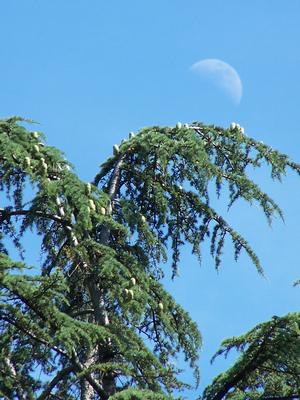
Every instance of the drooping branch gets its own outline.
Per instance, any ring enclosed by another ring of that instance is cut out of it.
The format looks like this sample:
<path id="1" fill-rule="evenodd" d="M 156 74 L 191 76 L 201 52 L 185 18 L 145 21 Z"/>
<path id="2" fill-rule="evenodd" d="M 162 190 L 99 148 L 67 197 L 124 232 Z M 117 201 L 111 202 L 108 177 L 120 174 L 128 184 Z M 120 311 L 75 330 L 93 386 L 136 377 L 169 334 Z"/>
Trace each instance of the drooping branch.
<path id="1" fill-rule="evenodd" d="M 8 316 L 2 313 L 1 315 L 1 319 L 14 326 L 19 330 L 29 337 L 33 340 L 40 343 L 45 346 L 49 348 L 59 354 L 63 356 L 68 357 L 68 354 L 63 349 L 56 347 L 58 346 L 53 345 L 44 339 L 36 335 L 31 331 L 27 329 L 17 322 L 18 321 L 13 320 Z"/>

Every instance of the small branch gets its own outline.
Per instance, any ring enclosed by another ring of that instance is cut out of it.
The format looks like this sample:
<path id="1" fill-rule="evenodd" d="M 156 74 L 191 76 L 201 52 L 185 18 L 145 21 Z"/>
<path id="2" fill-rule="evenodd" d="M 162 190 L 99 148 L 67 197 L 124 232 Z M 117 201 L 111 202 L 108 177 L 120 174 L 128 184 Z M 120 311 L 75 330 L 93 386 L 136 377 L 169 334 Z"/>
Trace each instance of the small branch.
<path id="1" fill-rule="evenodd" d="M 43 211 L 37 210 L 11 210 L 11 211 L 8 209 L 0 208 L 0 222 L 12 216 L 16 216 L 33 214 L 42 217 L 46 219 L 50 219 L 56 222 L 58 222 L 70 228 L 70 222 L 62 219 L 60 216 L 42 212 Z"/>
<path id="2" fill-rule="evenodd" d="M 56 262 L 60 257 L 63 250 L 65 246 L 69 241 L 69 239 L 67 239 L 61 246 L 55 255 L 55 259 L 52 263 L 51 261 L 51 265 L 49 265 L 43 270 L 42 275 L 47 275 L 49 276 L 56 263 Z"/>
<path id="3" fill-rule="evenodd" d="M 244 377 L 248 375 L 252 372 L 262 363 L 267 359 L 267 355 L 265 353 L 265 349 L 271 340 L 270 338 L 276 327 L 273 325 L 266 333 L 263 338 L 262 343 L 258 347 L 252 356 L 252 357 L 244 367 L 230 379 L 230 378 L 219 388 L 212 398 L 212 400 L 222 400 L 226 394 L 240 382 Z M 266 400 L 272 400 L 270 399 L 263 399 Z"/>
<path id="4" fill-rule="evenodd" d="M 156 340 L 156 344 L 157 342 L 160 349 L 160 351 L 162 351 L 162 347 L 161 345 L 159 332 L 157 326 L 155 315 L 155 313 L 152 309 L 153 325 L 155 332 Z"/>
<path id="5" fill-rule="evenodd" d="M 39 318 L 43 321 L 50 324 L 54 329 L 57 329 L 57 325 L 54 325 L 52 321 L 49 321 L 47 317 L 37 308 L 35 303 L 33 301 L 34 297 L 32 295 L 31 299 L 27 299 L 22 293 L 19 293 L 17 289 L 14 289 L 10 288 L 4 284 L 2 284 L 3 287 L 16 296 L 26 305 L 33 311 L 34 311 Z"/>
<path id="6" fill-rule="evenodd" d="M 24 333 L 32 339 L 50 348 L 63 356 L 68 357 L 68 355 L 65 351 L 61 349 L 56 346 L 51 345 L 50 343 L 45 340 L 38 337 L 33 333 L 22 326 L 15 321 L 10 318 L 9 317 L 2 314 L 1 316 L 2 320 L 3 320 L 10 324 L 14 326 L 18 329 Z"/>
<path id="7" fill-rule="evenodd" d="M 36 400 L 46 400 L 51 393 L 52 390 L 59 382 L 61 380 L 67 375 L 72 372 L 73 372 L 74 368 L 73 366 L 69 366 L 60 371 L 52 380 L 48 385 L 47 387 Z"/>
<path id="8" fill-rule="evenodd" d="M 234 169 L 234 168 L 229 158 L 226 153 L 223 152 L 225 151 L 222 151 L 221 147 L 212 141 L 208 140 L 202 132 L 200 127 L 196 127 L 192 126 L 190 128 L 194 129 L 194 131 L 200 135 L 200 136 L 208 141 L 208 143 L 212 144 L 213 147 L 222 154 L 231 168 L 233 171 Z"/>

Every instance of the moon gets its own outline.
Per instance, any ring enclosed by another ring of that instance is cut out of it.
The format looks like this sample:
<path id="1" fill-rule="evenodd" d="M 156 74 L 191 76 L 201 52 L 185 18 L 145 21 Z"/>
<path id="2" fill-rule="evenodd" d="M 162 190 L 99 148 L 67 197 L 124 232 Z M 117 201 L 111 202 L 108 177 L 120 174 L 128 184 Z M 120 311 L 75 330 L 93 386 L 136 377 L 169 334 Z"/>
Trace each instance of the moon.
<path id="1" fill-rule="evenodd" d="M 235 69 L 230 65 L 222 60 L 216 59 L 206 59 L 198 61 L 191 66 L 191 70 L 204 77 L 209 79 L 214 85 L 222 89 L 232 100 L 237 106 L 240 102 L 242 97 L 242 83 L 239 75 Z"/>

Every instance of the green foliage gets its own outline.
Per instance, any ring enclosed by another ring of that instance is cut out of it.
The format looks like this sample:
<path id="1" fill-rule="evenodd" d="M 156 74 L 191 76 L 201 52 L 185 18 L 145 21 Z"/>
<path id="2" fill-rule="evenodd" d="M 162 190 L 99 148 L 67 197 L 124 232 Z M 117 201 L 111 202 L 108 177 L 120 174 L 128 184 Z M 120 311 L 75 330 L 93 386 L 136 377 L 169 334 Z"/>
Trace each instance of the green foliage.
<path id="1" fill-rule="evenodd" d="M 280 398 L 299 398 L 300 394 L 300 313 L 292 313 L 280 318 L 275 315 L 271 321 L 257 325 L 254 329 L 242 336 L 229 339 L 223 342 L 221 348 L 214 357 L 221 355 L 227 356 L 230 350 L 235 349 L 242 353 L 237 362 L 226 372 L 219 375 L 205 391 L 203 399 L 208 400 L 231 399 L 247 399 L 251 400 L 260 399 L 275 398 L 281 396 Z"/>
<path id="2" fill-rule="evenodd" d="M 77 399 L 80 394 L 82 400 L 103 399 L 169 399 L 174 391 L 190 387 L 180 379 L 180 371 L 176 366 L 176 358 L 181 355 L 194 372 L 196 386 L 199 381 L 198 361 L 201 336 L 197 326 L 161 283 L 169 247 L 171 251 L 173 278 L 179 270 L 181 246 L 187 242 L 192 245 L 193 253 L 201 260 L 201 244 L 208 239 L 216 268 L 220 267 L 222 252 L 226 237 L 232 241 L 236 260 L 243 249 L 248 254 L 259 272 L 263 273 L 258 257 L 248 243 L 210 204 L 210 189 L 213 182 L 218 196 L 223 189 L 229 193 L 228 203 L 229 208 L 240 198 L 259 205 L 270 222 L 275 215 L 283 216 L 278 205 L 249 178 L 249 168 L 258 168 L 264 163 L 270 166 L 272 179 L 281 179 L 288 168 L 300 173 L 300 167 L 284 155 L 244 135 L 238 128 L 228 129 L 196 123 L 190 126 L 170 128 L 154 127 L 143 129 L 136 135 L 114 147 L 113 155 L 102 166 L 92 184 L 80 181 L 60 151 L 44 144 L 42 133 L 28 131 L 22 124 L 23 120 L 17 117 L 0 121 L 0 190 L 6 194 L 6 202 L 0 210 L 0 268 L 1 322 L 0 395 L 8 399 Z M 26 251 L 22 248 L 22 236 L 29 230 L 41 237 L 42 264 L 31 268 L 25 264 Z M 25 261 L 14 262 L 10 255 L 9 237 Z"/>
<path id="3" fill-rule="evenodd" d="M 121 392 L 114 395 L 109 399 L 114 400 L 170 400 L 173 398 L 172 397 L 161 394 L 154 393 L 151 391 L 144 390 L 126 389 Z"/>
<path id="4" fill-rule="evenodd" d="M 147 214 L 147 220 L 153 227 L 157 237 L 157 243 L 165 245 L 170 239 L 173 251 L 173 271 L 176 275 L 181 247 L 186 241 L 193 245 L 193 252 L 201 257 L 200 245 L 209 235 L 211 239 L 211 251 L 218 269 L 225 237 L 229 236 L 234 244 L 236 258 L 242 249 L 246 250 L 259 271 L 263 273 L 259 261 L 249 244 L 214 210 L 209 205 L 209 183 L 215 182 L 217 195 L 219 195 L 224 185 L 228 188 L 230 193 L 228 205 L 230 208 L 240 197 L 251 203 L 257 202 L 263 210 L 269 222 L 276 213 L 282 218 L 282 213 L 277 204 L 248 177 L 248 167 L 258 168 L 264 162 L 271 167 L 271 175 L 273 179 L 281 179 L 289 167 L 299 173 L 299 165 L 294 163 L 286 156 L 257 141 L 242 134 L 238 129 L 228 130 L 213 126 L 205 126 L 199 123 L 195 123 L 189 127 L 181 128 L 167 128 L 153 127 L 144 129 L 132 139 L 124 142 L 120 147 L 119 153 L 103 164 L 101 170 L 95 179 L 95 184 L 102 183 L 104 189 L 107 184 L 118 159 L 122 157 L 122 197 L 127 197 L 126 208 L 133 210 L 139 207 L 141 214 Z M 131 224 L 132 229 L 139 228 L 137 221 L 130 219 L 120 210 L 119 221 L 125 224 Z"/>

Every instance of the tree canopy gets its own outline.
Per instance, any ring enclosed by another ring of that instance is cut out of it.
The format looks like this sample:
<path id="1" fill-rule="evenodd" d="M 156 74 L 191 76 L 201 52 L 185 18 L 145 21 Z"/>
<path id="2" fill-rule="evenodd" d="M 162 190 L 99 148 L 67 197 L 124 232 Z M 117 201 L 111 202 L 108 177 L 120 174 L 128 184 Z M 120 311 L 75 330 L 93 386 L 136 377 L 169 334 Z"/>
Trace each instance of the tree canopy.
<path id="1" fill-rule="evenodd" d="M 174 127 L 155 126 L 143 129 L 113 147 L 113 155 L 102 164 L 99 173 L 88 183 L 80 180 L 71 165 L 60 151 L 46 144 L 42 133 L 26 129 L 23 118 L 14 117 L 0 121 L 0 189 L 4 194 L 0 211 L 1 240 L 0 249 L 0 292 L 1 296 L 0 341 L 0 396 L 5 399 L 61 399 L 102 400 L 167 399 L 176 398 L 175 392 L 189 387 L 180 377 L 180 371 L 174 362 L 180 354 L 193 371 L 196 387 L 199 382 L 198 358 L 201 345 L 200 331 L 189 315 L 162 285 L 166 261 L 171 257 L 173 278 L 178 274 L 181 250 L 185 243 L 191 243 L 193 254 L 201 260 L 203 242 L 209 242 L 216 269 L 220 268 L 225 240 L 231 240 L 236 260 L 242 250 L 247 253 L 261 275 L 263 269 L 256 254 L 246 239 L 227 222 L 225 217 L 210 206 L 213 186 L 218 197 L 223 190 L 228 194 L 228 208 L 241 198 L 250 203 L 257 203 L 270 223 L 275 215 L 283 216 L 280 208 L 250 177 L 249 171 L 265 164 L 270 167 L 271 178 L 280 181 L 289 169 L 300 174 L 300 167 L 287 156 L 247 136 L 238 124 L 225 128 L 195 122 L 189 125 L 178 124 Z M 300 356 L 300 313 L 293 313 L 259 325 L 245 335 L 225 341 L 216 355 L 227 354 L 233 347 L 242 353 L 232 368 L 216 378 L 204 392 L 203 400 L 299 398 L 300 390 L 299 374 Z M 22 244 L 22 237 L 29 230 L 41 238 L 41 264 L 32 266 L 26 262 L 26 250 Z M 12 243 L 22 258 L 16 259 Z"/>

